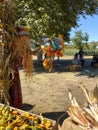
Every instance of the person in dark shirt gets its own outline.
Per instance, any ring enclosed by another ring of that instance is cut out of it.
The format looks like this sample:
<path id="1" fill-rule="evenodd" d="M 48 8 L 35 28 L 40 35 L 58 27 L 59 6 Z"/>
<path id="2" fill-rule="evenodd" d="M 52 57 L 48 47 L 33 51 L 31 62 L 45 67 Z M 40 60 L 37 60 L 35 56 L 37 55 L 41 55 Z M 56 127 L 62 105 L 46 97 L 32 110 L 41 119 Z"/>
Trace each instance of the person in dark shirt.
<path id="1" fill-rule="evenodd" d="M 83 68 L 84 68 L 85 62 L 84 56 L 84 52 L 82 48 L 81 48 L 79 52 L 78 52 L 80 63 L 82 67 Z"/>
<path id="2" fill-rule="evenodd" d="M 98 57 L 95 53 L 93 56 L 93 58 L 91 62 L 91 67 L 93 67 L 95 63 L 98 63 Z"/>
<path id="3" fill-rule="evenodd" d="M 84 59 L 84 53 L 83 49 L 80 49 L 80 51 L 78 53 L 80 61 L 83 59 Z"/>
<path id="4" fill-rule="evenodd" d="M 73 58 L 73 64 L 79 64 L 78 59 L 78 53 L 76 53 Z"/>

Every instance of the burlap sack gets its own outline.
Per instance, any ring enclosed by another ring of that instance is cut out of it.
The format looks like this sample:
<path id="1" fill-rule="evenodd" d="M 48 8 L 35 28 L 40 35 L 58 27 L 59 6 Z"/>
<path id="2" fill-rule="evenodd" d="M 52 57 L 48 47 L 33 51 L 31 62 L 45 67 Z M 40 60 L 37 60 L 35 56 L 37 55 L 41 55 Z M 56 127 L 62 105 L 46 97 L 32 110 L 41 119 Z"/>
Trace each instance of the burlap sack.
<path id="1" fill-rule="evenodd" d="M 83 129 L 79 127 L 79 126 L 72 122 L 73 121 L 69 118 L 71 117 L 68 118 L 63 121 L 63 123 L 61 127 L 59 127 L 59 130 L 83 130 Z"/>
<path id="2" fill-rule="evenodd" d="M 98 68 L 98 63 L 95 63 L 94 66 L 96 68 Z"/>

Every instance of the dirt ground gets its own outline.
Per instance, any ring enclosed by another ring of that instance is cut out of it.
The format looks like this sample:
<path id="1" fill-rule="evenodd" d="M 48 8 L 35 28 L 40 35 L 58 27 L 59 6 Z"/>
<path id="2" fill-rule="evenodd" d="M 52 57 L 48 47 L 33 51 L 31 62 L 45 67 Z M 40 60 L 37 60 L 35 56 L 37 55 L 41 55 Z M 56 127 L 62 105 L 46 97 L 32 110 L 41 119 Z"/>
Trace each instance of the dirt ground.
<path id="1" fill-rule="evenodd" d="M 68 96 L 68 92 L 69 88 L 71 90 L 73 95 L 76 97 L 77 101 L 81 104 L 83 104 L 85 100 L 85 98 L 82 91 L 81 90 L 80 86 L 83 85 L 85 85 L 89 91 L 93 91 L 94 88 L 97 84 L 98 86 L 98 68 L 92 68 L 90 67 L 91 57 L 85 57 L 86 61 L 85 69 L 81 71 L 77 72 L 71 72 L 67 70 L 67 66 L 71 64 L 72 62 L 72 56 L 64 56 L 58 61 L 55 59 L 53 72 L 50 73 L 46 72 L 42 66 L 42 65 L 37 63 L 36 56 L 34 59 L 34 73 L 32 77 L 27 80 L 24 74 L 23 70 L 20 70 L 20 75 L 22 88 L 23 98 L 23 110 L 31 112 L 37 114 L 42 113 L 45 117 L 56 120 L 57 121 L 60 116 L 64 113 L 65 113 L 65 116 L 62 118 L 66 118 L 68 116 L 66 112 L 69 105 L 70 105 L 70 101 Z"/>

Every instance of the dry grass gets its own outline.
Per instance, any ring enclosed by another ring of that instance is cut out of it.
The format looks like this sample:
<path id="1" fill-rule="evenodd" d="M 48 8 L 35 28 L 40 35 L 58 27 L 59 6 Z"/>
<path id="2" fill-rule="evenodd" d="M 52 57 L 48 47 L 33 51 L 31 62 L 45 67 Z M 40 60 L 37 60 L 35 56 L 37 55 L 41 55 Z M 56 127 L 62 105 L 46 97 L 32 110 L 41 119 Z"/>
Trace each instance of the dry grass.
<path id="1" fill-rule="evenodd" d="M 54 68 L 53 72 L 49 73 L 47 73 L 44 69 L 41 64 L 37 64 L 36 59 L 36 57 L 34 57 L 34 63 L 35 69 L 33 77 L 27 81 L 24 75 L 23 70 L 20 70 L 20 74 L 22 87 L 23 99 L 24 106 L 23 109 L 34 113 L 44 113 L 45 116 L 54 119 L 58 120 L 56 119 L 64 112 L 65 112 L 70 104 L 70 102 L 68 96 L 68 89 L 72 89 L 71 90 L 73 94 L 76 98 L 80 104 L 83 104 L 85 100 L 84 96 L 79 86 L 82 84 L 86 86 L 91 92 L 97 83 L 98 85 L 98 68 L 91 68 L 90 65 L 91 57 L 86 57 L 86 67 L 85 69 L 89 71 L 84 71 L 84 70 L 77 72 L 70 72 L 66 70 L 67 65 L 71 64 L 72 60 L 72 57 L 65 56 L 59 61 L 55 60 Z"/>

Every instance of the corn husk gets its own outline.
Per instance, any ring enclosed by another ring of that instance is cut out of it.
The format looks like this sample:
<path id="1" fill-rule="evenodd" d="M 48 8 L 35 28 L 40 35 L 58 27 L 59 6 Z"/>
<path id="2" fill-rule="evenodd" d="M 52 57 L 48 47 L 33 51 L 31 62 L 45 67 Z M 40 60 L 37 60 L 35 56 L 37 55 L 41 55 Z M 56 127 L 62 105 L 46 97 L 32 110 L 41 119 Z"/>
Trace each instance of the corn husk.
<path id="1" fill-rule="evenodd" d="M 69 108 L 68 109 L 68 113 L 72 120 L 77 123 L 77 125 L 81 127 L 86 130 L 98 130 L 98 95 L 97 97 L 98 93 L 97 94 L 98 90 L 97 85 L 95 88 L 93 92 L 94 93 L 90 93 L 86 87 L 85 86 L 81 86 L 82 90 L 83 91 L 87 101 L 88 105 L 89 106 L 80 106 L 76 100 L 75 96 L 74 98 L 71 91 L 69 91 L 69 98 L 71 102 L 71 104 Z"/>
<path id="2" fill-rule="evenodd" d="M 13 54 L 13 58 L 14 56 L 18 56 L 22 58 L 24 60 L 22 62 L 23 68 L 26 74 L 26 76 L 29 76 L 33 74 L 33 64 L 32 53 L 29 47 L 30 39 L 30 37 L 26 35 L 22 35 L 18 37 L 17 37 L 15 41 L 15 45 Z"/>
<path id="3" fill-rule="evenodd" d="M 14 45 L 13 57 L 14 56 L 18 55 L 17 54 L 21 57 L 25 57 L 24 56 L 26 53 L 26 49 L 30 48 L 29 47 L 29 43 L 30 39 L 28 36 L 18 36 L 20 37 L 16 37 Z"/>
<path id="4" fill-rule="evenodd" d="M 32 58 L 32 54 L 29 49 L 28 51 L 25 55 L 23 59 L 23 67 L 26 74 L 26 75 L 30 74 L 29 75 L 33 73 L 33 67 Z"/>

